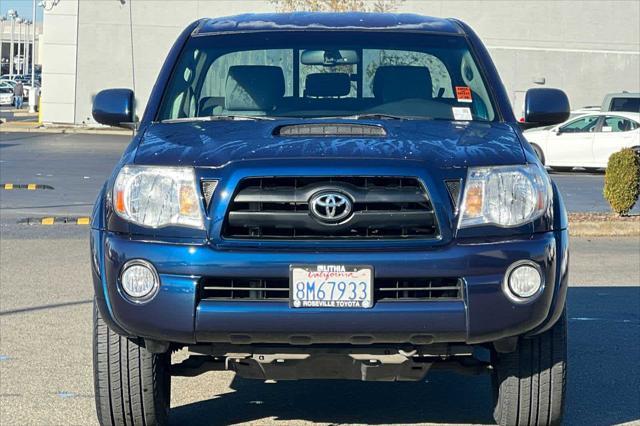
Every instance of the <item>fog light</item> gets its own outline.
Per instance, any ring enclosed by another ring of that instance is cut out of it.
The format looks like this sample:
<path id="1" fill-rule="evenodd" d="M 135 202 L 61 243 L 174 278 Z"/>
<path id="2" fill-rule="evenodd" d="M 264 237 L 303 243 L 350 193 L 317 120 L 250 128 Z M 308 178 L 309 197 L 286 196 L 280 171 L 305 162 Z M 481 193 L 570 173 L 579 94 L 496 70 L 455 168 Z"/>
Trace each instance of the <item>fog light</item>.
<path id="1" fill-rule="evenodd" d="M 126 263 L 123 268 L 120 279 L 121 287 L 127 297 L 134 302 L 141 303 L 149 300 L 154 297 L 159 286 L 159 278 L 155 269 L 150 263 L 142 260 L 133 260 Z"/>
<path id="2" fill-rule="evenodd" d="M 513 299 L 520 301 L 527 301 L 540 292 L 543 287 L 543 281 L 541 271 L 538 265 L 532 262 L 526 261 L 514 263 L 509 269 L 505 277 L 506 288 L 503 290 Z"/>

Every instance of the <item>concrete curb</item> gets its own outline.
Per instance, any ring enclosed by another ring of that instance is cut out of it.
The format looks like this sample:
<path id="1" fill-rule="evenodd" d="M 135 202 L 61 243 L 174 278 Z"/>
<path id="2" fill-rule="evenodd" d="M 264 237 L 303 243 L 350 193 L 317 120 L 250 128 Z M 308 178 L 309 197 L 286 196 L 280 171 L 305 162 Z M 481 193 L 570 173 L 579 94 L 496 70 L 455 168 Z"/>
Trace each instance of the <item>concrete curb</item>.
<path id="1" fill-rule="evenodd" d="M 573 221 L 569 220 L 569 233 L 571 237 L 640 237 L 640 222 L 617 222 Z"/>
<path id="2" fill-rule="evenodd" d="M 53 190 L 54 188 L 49 185 L 31 183 L 25 184 L 3 183 L 0 184 L 0 189 L 5 190 L 32 190 L 30 191 L 39 190 Z"/>
<path id="3" fill-rule="evenodd" d="M 84 134 L 109 135 L 132 136 L 132 131 L 126 129 L 104 128 L 62 127 L 39 125 L 35 123 L 23 124 L 18 124 L 15 122 L 0 124 L 0 132 L 13 133 L 21 133 L 25 132 L 32 133 L 68 134 Z"/>
<path id="4" fill-rule="evenodd" d="M 49 217 L 44 217 L 26 218 L 19 221 L 18 223 L 22 224 L 33 225 L 43 225 L 47 226 L 54 225 L 82 225 L 86 226 L 90 225 L 91 218 L 86 216 L 81 216 L 59 217 L 47 216 Z"/>

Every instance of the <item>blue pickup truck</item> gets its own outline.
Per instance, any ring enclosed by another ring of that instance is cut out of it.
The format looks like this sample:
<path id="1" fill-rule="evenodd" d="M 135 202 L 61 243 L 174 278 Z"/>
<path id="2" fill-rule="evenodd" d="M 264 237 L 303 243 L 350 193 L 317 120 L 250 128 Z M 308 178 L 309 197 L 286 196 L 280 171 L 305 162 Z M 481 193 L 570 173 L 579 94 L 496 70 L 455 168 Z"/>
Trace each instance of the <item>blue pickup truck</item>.
<path id="1" fill-rule="evenodd" d="M 432 367 L 492 375 L 496 422 L 505 425 L 544 425 L 561 423 L 565 398 L 568 259 L 567 215 L 560 194 L 520 131 L 524 128 L 549 125 L 566 120 L 570 105 L 563 91 L 549 88 L 530 89 L 525 98 L 525 123 L 517 123 L 493 62 L 477 35 L 462 21 L 405 14 L 295 14 L 253 14 L 195 21 L 181 33 L 162 67 L 141 120 L 135 116 L 135 94 L 127 88 L 106 89 L 95 96 L 92 116 L 100 123 L 137 129 L 134 137 L 97 199 L 91 224 L 91 253 L 94 290 L 94 373 L 98 419 L 102 425 L 155 425 L 169 422 L 171 376 L 191 376 L 210 370 L 232 370 L 242 377 L 261 380 L 346 379 L 369 381 L 422 381 Z M 185 347 L 191 356 L 172 365 L 171 354 Z"/>

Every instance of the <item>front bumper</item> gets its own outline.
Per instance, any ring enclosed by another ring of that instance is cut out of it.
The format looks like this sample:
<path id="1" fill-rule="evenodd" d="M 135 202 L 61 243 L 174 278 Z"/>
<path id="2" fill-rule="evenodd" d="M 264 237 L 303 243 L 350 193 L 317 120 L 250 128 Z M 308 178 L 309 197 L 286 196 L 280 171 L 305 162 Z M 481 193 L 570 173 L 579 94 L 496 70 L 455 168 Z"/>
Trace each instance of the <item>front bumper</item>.
<path id="1" fill-rule="evenodd" d="M 472 344 L 495 341 L 508 337 L 541 331 L 555 322 L 563 308 L 568 278 L 568 235 L 566 230 L 536 234 L 532 236 L 505 240 L 459 241 L 438 248 L 384 251 L 291 251 L 254 249 L 220 250 L 205 244 L 138 241 L 104 231 L 92 230 L 93 277 L 97 302 L 103 316 L 114 330 L 124 335 L 185 344 L 204 343 L 283 343 L 287 344 L 348 343 L 352 344 L 462 342 Z M 464 300 L 448 301 L 379 301 L 372 309 L 356 310 L 322 309 L 291 309 L 287 302 L 265 301 L 198 301 L 199 279 L 206 276 L 245 277 L 288 277 L 289 264 L 333 263 L 374 265 L 375 278 L 413 277 L 462 277 L 465 282 Z M 137 258 L 153 262 L 160 276 L 160 291 L 154 299 L 143 305 L 132 304 L 118 292 L 117 278 L 124 263 Z M 507 269 L 514 261 L 530 259 L 539 264 L 545 275 L 545 288 L 538 298 L 527 304 L 514 303 L 502 292 L 502 280 Z"/>

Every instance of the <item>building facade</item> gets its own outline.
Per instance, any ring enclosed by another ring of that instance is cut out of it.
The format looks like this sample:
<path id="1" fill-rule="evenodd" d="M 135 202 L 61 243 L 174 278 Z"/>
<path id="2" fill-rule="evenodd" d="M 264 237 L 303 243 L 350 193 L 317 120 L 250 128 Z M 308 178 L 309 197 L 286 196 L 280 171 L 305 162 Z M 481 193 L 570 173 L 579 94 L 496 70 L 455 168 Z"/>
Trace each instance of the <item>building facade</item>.
<path id="1" fill-rule="evenodd" d="M 33 40 L 33 26 L 19 25 L 14 25 L 13 34 L 14 74 L 30 74 L 31 70 L 30 65 L 33 60 L 36 65 L 41 65 L 41 61 L 39 56 L 40 48 L 42 27 L 40 23 L 36 24 L 35 50 Z M 5 75 L 10 74 L 10 64 L 12 32 L 11 20 L 0 21 L 0 74 Z"/>
<path id="2" fill-rule="evenodd" d="M 606 93 L 623 91 L 640 92 L 640 2 L 633 0 L 601 1 L 551 0 L 473 1 L 449 0 L 399 0 L 392 3 L 398 12 L 408 12 L 441 17 L 454 17 L 462 19 L 473 27 L 488 47 L 509 93 L 517 116 L 521 115 L 521 107 L 525 91 L 532 87 L 558 87 L 566 91 L 574 109 L 589 105 L 600 105 Z M 164 58 L 178 34 L 187 24 L 201 17 L 214 17 L 249 12 L 272 12 L 276 10 L 274 3 L 267 0 L 184 0 L 176 1 L 154 0 L 59 0 L 44 13 L 44 40 L 42 48 L 43 78 L 42 113 L 44 122 L 95 125 L 91 115 L 92 99 L 100 89 L 115 87 L 126 87 L 135 89 L 138 114 L 141 115 Z"/>

